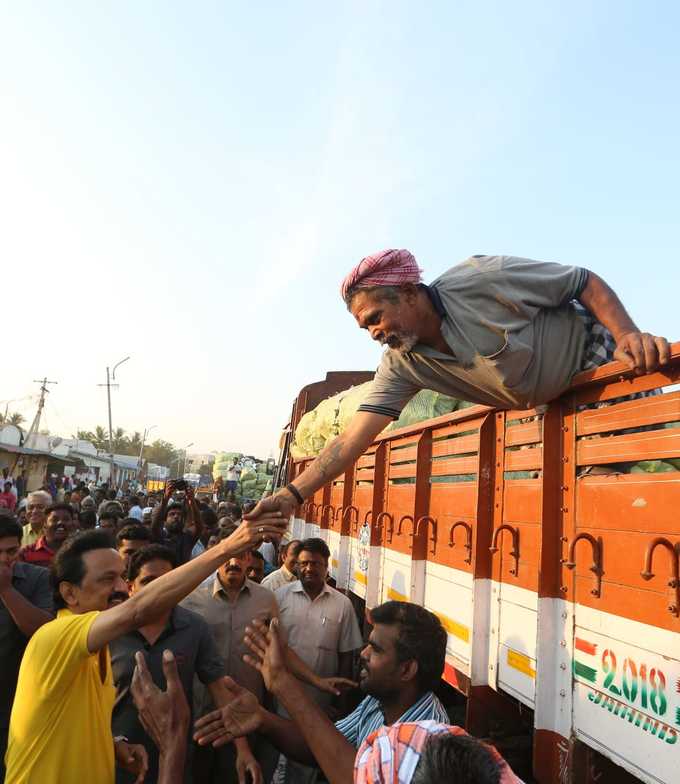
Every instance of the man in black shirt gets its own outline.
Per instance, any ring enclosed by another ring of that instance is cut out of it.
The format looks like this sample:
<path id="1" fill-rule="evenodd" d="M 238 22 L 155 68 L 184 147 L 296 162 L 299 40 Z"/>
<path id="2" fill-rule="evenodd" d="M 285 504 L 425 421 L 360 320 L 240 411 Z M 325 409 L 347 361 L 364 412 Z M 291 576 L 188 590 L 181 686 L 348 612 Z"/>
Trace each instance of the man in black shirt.
<path id="1" fill-rule="evenodd" d="M 52 596 L 47 569 L 18 561 L 22 536 L 22 528 L 14 518 L 9 516 L 0 516 L 0 663 L 0 761 L 0 782 L 4 781 L 5 773 L 4 763 L 10 715 L 16 687 L 19 669 L 24 650 L 31 635 L 42 625 L 52 619 Z"/>
<path id="2" fill-rule="evenodd" d="M 199 508 L 194 496 L 193 487 L 187 487 L 183 502 L 173 501 L 172 498 L 177 489 L 175 481 L 169 481 L 166 486 L 161 504 L 155 508 L 152 514 L 152 536 L 155 542 L 165 545 L 171 549 L 175 557 L 177 565 L 184 564 L 190 560 L 192 551 L 202 532 L 202 522 Z"/>

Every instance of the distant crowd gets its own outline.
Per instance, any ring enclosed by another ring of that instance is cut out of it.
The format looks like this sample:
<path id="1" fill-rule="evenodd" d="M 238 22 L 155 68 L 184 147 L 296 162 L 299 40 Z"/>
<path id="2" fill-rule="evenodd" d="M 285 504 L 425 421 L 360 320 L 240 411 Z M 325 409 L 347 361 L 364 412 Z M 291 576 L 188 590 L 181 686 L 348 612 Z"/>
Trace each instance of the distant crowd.
<path id="1" fill-rule="evenodd" d="M 329 581 L 330 552 L 323 539 L 290 540 L 287 520 L 278 511 L 247 519 L 254 503 L 240 505 L 234 500 L 199 499 L 184 481 L 169 482 L 162 493 L 145 493 L 141 487 L 110 488 L 62 477 L 31 493 L 5 469 L 0 509 L 0 784 L 104 784 L 140 782 L 226 784 L 391 782 L 518 782 L 496 751 L 453 726 L 435 691 L 443 673 L 447 635 L 436 615 L 407 602 L 388 602 L 372 609 L 363 633 L 352 601 Z"/>

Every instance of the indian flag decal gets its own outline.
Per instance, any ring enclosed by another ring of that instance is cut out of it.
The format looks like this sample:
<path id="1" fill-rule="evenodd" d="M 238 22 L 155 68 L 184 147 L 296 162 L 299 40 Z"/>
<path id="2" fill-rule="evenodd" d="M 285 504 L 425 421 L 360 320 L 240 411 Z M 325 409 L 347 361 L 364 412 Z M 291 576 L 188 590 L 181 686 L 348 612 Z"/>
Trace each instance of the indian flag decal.
<path id="1" fill-rule="evenodd" d="M 575 648 L 577 653 L 575 653 L 573 667 L 575 676 L 592 684 L 596 684 L 597 676 L 597 663 L 595 659 L 597 651 L 597 644 L 593 644 L 582 638 L 575 637 Z"/>

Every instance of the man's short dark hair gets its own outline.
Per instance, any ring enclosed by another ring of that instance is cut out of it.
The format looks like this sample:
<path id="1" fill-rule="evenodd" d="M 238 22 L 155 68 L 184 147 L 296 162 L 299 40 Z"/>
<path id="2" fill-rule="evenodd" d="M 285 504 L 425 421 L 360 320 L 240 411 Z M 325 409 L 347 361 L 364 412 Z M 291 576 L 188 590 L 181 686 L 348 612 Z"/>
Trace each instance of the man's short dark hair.
<path id="1" fill-rule="evenodd" d="M 140 500 L 138 496 L 136 495 L 132 496 L 131 495 L 130 501 L 131 505 L 139 505 Z"/>
<path id="2" fill-rule="evenodd" d="M 399 632 L 396 642 L 396 651 L 399 662 L 414 660 L 418 663 L 417 681 L 420 689 L 424 692 L 434 689 L 443 674 L 447 641 L 447 634 L 440 621 L 433 613 L 418 605 L 406 602 L 388 601 L 370 610 L 371 621 L 375 625 L 399 626 Z"/>
<path id="3" fill-rule="evenodd" d="M 226 525 L 218 529 L 218 542 L 226 539 L 234 533 L 238 527 L 237 525 L 232 523 L 231 525 Z"/>
<path id="4" fill-rule="evenodd" d="M 251 552 L 251 556 L 255 558 L 264 562 L 264 557 L 262 553 L 258 550 L 254 549 L 249 552 Z"/>
<path id="5" fill-rule="evenodd" d="M 69 514 L 72 518 L 75 516 L 75 512 L 73 508 L 70 504 L 64 503 L 55 503 L 47 507 L 45 511 L 45 517 L 47 518 L 52 512 L 63 511 Z"/>
<path id="6" fill-rule="evenodd" d="M 236 502 L 225 502 L 225 503 L 223 508 L 227 515 L 231 515 L 236 519 L 241 519 L 243 512 L 242 508 Z M 245 509 L 247 502 L 243 508 Z"/>
<path id="7" fill-rule="evenodd" d="M 166 509 L 166 513 L 174 509 L 179 509 L 181 512 L 184 508 L 183 502 L 176 501 L 172 501 L 167 505 Z"/>
<path id="8" fill-rule="evenodd" d="M 284 556 L 287 557 L 289 550 L 296 556 L 298 555 L 301 549 L 302 542 L 301 540 L 293 539 L 284 546 Z"/>
<path id="9" fill-rule="evenodd" d="M 127 578 L 130 582 L 136 579 L 144 565 L 154 560 L 160 560 L 165 561 L 170 564 L 173 569 L 177 567 L 177 561 L 175 555 L 171 549 L 164 545 L 154 543 L 146 546 L 135 552 L 131 557 L 129 562 Z"/>
<path id="10" fill-rule="evenodd" d="M 0 538 L 11 537 L 17 537 L 20 544 L 23 536 L 23 531 L 22 527 L 18 522 L 15 517 L 7 515 L 0 515 Z"/>
<path id="11" fill-rule="evenodd" d="M 326 543 L 322 539 L 313 537 L 303 540 L 300 544 L 298 550 L 298 554 L 304 550 L 308 552 L 320 555 L 327 561 L 330 559 L 330 551 Z"/>
<path id="12" fill-rule="evenodd" d="M 78 514 L 78 518 L 80 522 L 81 528 L 85 530 L 90 529 L 95 529 L 97 522 L 97 513 L 93 510 L 86 510 L 82 511 Z"/>
<path id="13" fill-rule="evenodd" d="M 124 513 L 122 507 L 118 501 L 110 501 L 103 505 L 99 518 L 103 518 L 110 519 L 114 518 L 119 519 L 124 517 Z"/>
<path id="14" fill-rule="evenodd" d="M 499 784 L 501 768 L 487 746 L 477 739 L 466 735 L 454 735 L 448 732 L 431 734 L 426 743 L 410 784 L 447 784 L 452 781 L 458 784 Z"/>
<path id="15" fill-rule="evenodd" d="M 214 510 L 209 507 L 206 507 L 200 510 L 201 521 L 202 521 L 204 527 L 211 528 L 216 527 L 218 523 L 218 519 L 217 515 Z"/>
<path id="16" fill-rule="evenodd" d="M 94 529 L 80 532 L 67 539 L 58 550 L 51 564 L 51 581 L 53 592 L 54 604 L 57 609 L 66 607 L 66 604 L 58 588 L 62 582 L 68 582 L 80 587 L 85 573 L 85 565 L 83 559 L 83 555 L 88 552 L 101 549 L 115 549 L 113 538 L 108 532 L 100 529 Z"/>
<path id="17" fill-rule="evenodd" d="M 137 522 L 123 526 L 116 536 L 116 543 L 119 548 L 122 544 L 123 540 L 134 541 L 143 541 L 152 542 L 152 536 L 149 528 Z"/>

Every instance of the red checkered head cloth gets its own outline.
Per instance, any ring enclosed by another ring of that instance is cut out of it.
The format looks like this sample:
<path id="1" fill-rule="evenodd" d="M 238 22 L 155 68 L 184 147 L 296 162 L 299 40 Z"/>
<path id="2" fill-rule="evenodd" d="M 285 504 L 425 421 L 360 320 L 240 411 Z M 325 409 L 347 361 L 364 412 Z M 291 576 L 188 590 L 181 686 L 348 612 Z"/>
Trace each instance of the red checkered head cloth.
<path id="1" fill-rule="evenodd" d="M 341 286 L 341 295 L 345 301 L 349 290 L 357 287 L 364 288 L 376 286 L 396 286 L 408 283 L 420 283 L 422 271 L 418 266 L 415 258 L 407 249 L 387 249 L 365 257 L 344 279 Z"/>
<path id="2" fill-rule="evenodd" d="M 410 784 L 427 740 L 434 734 L 468 735 L 461 727 L 442 724 L 432 720 L 409 723 L 399 723 L 389 726 L 384 726 L 369 736 L 360 747 L 355 759 L 354 770 L 354 784 Z M 486 747 L 498 763 L 500 772 L 500 784 L 522 784 L 494 747 L 487 745 Z"/>

